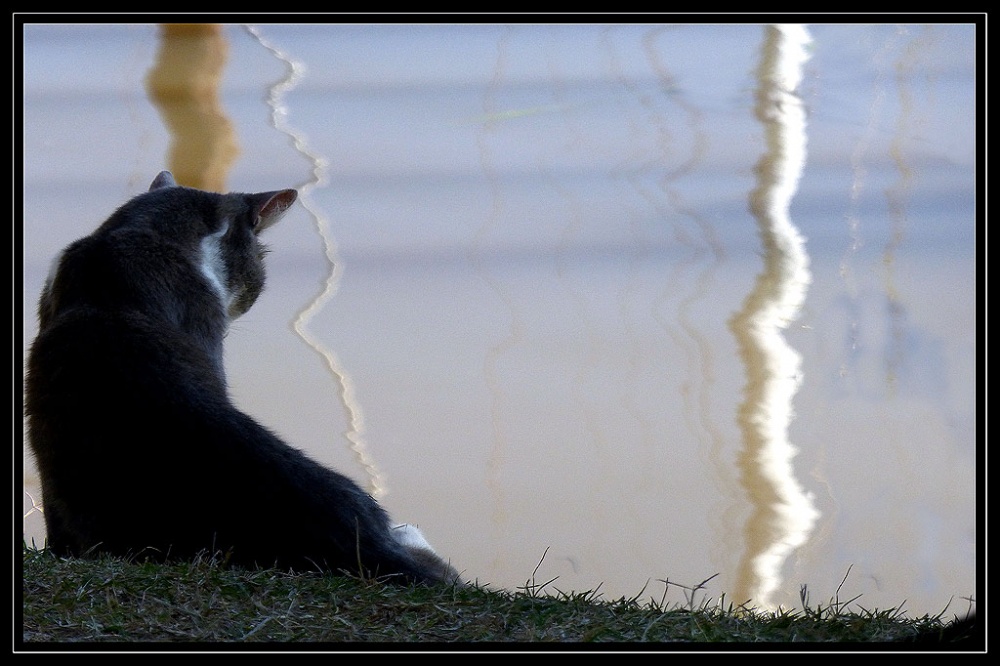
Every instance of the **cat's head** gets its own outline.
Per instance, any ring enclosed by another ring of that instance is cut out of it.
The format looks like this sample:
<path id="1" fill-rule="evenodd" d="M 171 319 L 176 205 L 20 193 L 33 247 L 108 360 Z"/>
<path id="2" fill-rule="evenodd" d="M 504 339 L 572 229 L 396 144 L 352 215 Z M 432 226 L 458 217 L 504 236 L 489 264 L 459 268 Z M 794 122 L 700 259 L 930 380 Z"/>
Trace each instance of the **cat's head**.
<path id="1" fill-rule="evenodd" d="M 218 194 L 178 185 L 168 170 L 155 177 L 149 190 L 122 205 L 92 234 L 73 243 L 56 259 L 38 305 L 41 328 L 61 313 L 82 306 L 121 311 L 136 310 L 171 321 L 184 328 L 203 327 L 214 320 L 223 323 L 239 316 L 250 308 L 263 290 L 265 273 L 263 260 L 266 250 L 257 237 L 277 222 L 297 199 L 297 190 L 289 189 L 259 193 Z"/>
<path id="2" fill-rule="evenodd" d="M 256 193 L 232 193 L 220 195 L 178 186 L 170 171 L 163 171 L 152 181 L 147 199 L 158 204 L 158 212 L 169 222 L 173 217 L 192 227 L 197 236 L 197 261 L 199 270 L 218 295 L 230 319 L 240 316 L 252 306 L 263 289 L 265 273 L 263 259 L 267 249 L 257 240 L 260 233 L 274 225 L 297 199 L 297 192 L 293 189 Z"/>

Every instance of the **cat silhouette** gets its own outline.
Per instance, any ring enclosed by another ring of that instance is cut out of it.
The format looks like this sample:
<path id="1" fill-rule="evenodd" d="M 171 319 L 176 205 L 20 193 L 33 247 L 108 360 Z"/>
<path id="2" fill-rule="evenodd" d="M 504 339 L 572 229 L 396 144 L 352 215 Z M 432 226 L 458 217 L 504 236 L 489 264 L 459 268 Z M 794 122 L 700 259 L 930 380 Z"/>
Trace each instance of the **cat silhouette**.
<path id="1" fill-rule="evenodd" d="M 48 548 L 58 556 L 89 556 L 103 553 L 154 560 L 187 559 L 209 552 L 234 565 L 346 573 L 407 583 L 462 583 L 456 570 L 436 554 L 416 528 L 408 525 L 393 527 L 385 510 L 351 479 L 312 460 L 235 407 L 228 394 L 223 362 L 223 343 L 229 323 L 252 307 L 265 285 L 264 248 L 257 236 L 277 222 L 298 197 L 294 189 L 257 193 L 218 194 L 177 185 L 169 171 L 157 175 L 149 190 L 123 204 L 93 233 L 68 245 L 55 261 L 38 302 L 39 333 L 30 348 L 25 381 L 25 405 L 29 443 L 40 475 Z"/>

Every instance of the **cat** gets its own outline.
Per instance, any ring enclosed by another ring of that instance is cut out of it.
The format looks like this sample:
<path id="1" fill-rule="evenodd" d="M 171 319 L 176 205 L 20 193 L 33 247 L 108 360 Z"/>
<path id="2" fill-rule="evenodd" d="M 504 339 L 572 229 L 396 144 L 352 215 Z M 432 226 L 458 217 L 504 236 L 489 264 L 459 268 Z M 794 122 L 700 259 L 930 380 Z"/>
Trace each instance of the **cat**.
<path id="1" fill-rule="evenodd" d="M 235 565 L 346 573 L 404 583 L 463 583 L 457 570 L 436 554 L 415 526 L 392 526 L 385 510 L 353 481 L 307 457 L 235 407 L 229 398 L 223 364 L 223 342 L 229 323 L 252 307 L 264 287 L 264 248 L 257 236 L 275 224 L 296 200 L 297 190 L 218 194 L 178 185 L 168 170 L 156 176 L 148 191 L 123 204 L 93 233 L 67 246 L 56 260 L 38 301 L 39 332 L 30 349 L 24 387 L 29 444 L 40 475 L 48 548 L 58 556 L 114 555 L 155 560 L 190 559 L 208 551 Z"/>

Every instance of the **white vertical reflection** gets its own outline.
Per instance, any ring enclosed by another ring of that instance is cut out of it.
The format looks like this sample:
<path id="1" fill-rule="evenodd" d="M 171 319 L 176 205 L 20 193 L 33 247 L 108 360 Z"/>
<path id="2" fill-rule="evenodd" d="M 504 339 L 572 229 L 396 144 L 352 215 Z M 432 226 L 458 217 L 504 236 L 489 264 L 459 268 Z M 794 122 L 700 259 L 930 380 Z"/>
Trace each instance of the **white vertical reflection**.
<path id="1" fill-rule="evenodd" d="M 301 310 L 292 324 L 293 331 L 325 361 L 328 368 L 340 387 L 340 400 L 346 417 L 348 429 L 344 434 L 356 459 L 369 476 L 368 491 L 374 498 L 386 494 L 381 474 L 370 457 L 364 437 L 364 419 L 360 404 L 356 398 L 353 382 L 334 352 L 326 347 L 309 329 L 308 324 L 339 288 L 342 269 L 337 257 L 336 244 L 330 231 L 326 215 L 312 202 L 311 191 L 325 184 L 328 161 L 310 149 L 303 135 L 286 122 L 287 108 L 283 102 L 284 96 L 298 84 L 305 71 L 304 64 L 294 60 L 264 38 L 255 26 L 244 26 L 248 33 L 267 50 L 285 65 L 288 74 L 270 88 L 268 102 L 272 109 L 272 124 L 274 128 L 288 136 L 296 150 L 312 164 L 311 178 L 298 187 L 300 202 L 311 216 L 324 245 L 324 252 L 329 271 L 322 291 Z"/>
<path id="2" fill-rule="evenodd" d="M 810 496 L 797 482 L 791 462 L 796 452 L 788 438 L 788 428 L 793 416 L 792 401 L 801 381 L 801 356 L 787 344 L 781 333 L 798 315 L 811 279 L 803 239 L 789 217 L 789 207 L 805 163 L 805 111 L 797 92 L 811 39 L 805 26 L 766 26 L 757 82 L 755 113 L 764 128 L 767 148 L 756 166 L 757 187 L 750 195 L 750 208 L 755 218 L 763 247 L 764 268 L 742 307 L 729 322 L 748 374 L 744 398 L 737 415 L 744 442 L 739 461 L 742 484 L 753 507 L 744 529 L 745 548 L 738 572 L 734 599 L 762 608 L 775 606 L 771 598 L 781 582 L 781 568 L 792 551 L 805 542 L 819 514 Z"/>

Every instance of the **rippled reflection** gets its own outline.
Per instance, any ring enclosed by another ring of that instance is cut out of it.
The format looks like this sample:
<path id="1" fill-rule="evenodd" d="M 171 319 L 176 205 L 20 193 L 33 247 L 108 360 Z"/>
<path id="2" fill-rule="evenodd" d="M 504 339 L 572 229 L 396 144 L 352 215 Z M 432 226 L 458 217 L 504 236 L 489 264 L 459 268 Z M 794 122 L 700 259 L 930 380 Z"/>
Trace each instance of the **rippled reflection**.
<path id="1" fill-rule="evenodd" d="M 235 131 L 220 102 L 219 89 L 228 51 L 222 25 L 168 24 L 160 27 L 160 48 L 155 62 L 146 79 L 146 88 L 149 97 L 159 111 L 172 140 L 167 163 L 179 184 L 200 189 L 219 192 L 226 191 L 226 176 L 240 152 Z"/>
<path id="2" fill-rule="evenodd" d="M 788 438 L 788 428 L 793 416 L 792 402 L 801 381 L 801 357 L 785 340 L 780 332 L 797 318 L 811 280 L 804 240 L 789 216 L 789 206 L 806 161 L 805 111 L 796 91 L 802 78 L 802 66 L 808 58 L 809 33 L 803 26 L 770 26 L 766 28 L 757 80 L 755 113 L 764 128 L 767 149 L 756 166 L 757 186 L 750 196 L 750 208 L 755 218 L 763 247 L 764 268 L 741 309 L 730 322 L 747 374 L 745 397 L 737 415 L 744 442 L 739 461 L 741 480 L 754 509 L 744 529 L 745 551 L 739 567 L 734 596 L 739 603 L 752 599 L 752 606 L 772 606 L 771 596 L 781 583 L 781 568 L 792 551 L 805 542 L 818 515 L 812 500 L 795 478 L 792 459 L 797 451 Z"/>
<path id="3" fill-rule="evenodd" d="M 311 192 L 325 184 L 328 161 L 309 147 L 305 137 L 287 123 L 288 108 L 284 105 L 284 96 L 298 85 L 305 72 L 305 66 L 265 39 L 255 27 L 247 25 L 247 30 L 264 48 L 285 65 L 287 75 L 271 87 L 268 96 L 268 103 L 272 110 L 271 122 L 274 128 L 288 136 L 295 150 L 310 163 L 310 178 L 298 186 L 299 200 L 310 215 L 323 244 L 323 251 L 328 270 L 321 292 L 300 311 L 292 323 L 293 330 L 306 344 L 322 358 L 340 388 L 339 397 L 349 427 L 344 434 L 357 461 L 368 476 L 368 492 L 374 497 L 381 497 L 386 491 L 384 480 L 370 455 L 364 436 L 365 426 L 363 413 L 351 379 L 334 351 L 324 344 L 309 328 L 309 323 L 322 309 L 337 291 L 342 273 L 341 264 L 337 257 L 336 243 L 330 230 L 326 215 L 311 196 Z"/>

